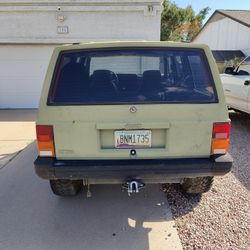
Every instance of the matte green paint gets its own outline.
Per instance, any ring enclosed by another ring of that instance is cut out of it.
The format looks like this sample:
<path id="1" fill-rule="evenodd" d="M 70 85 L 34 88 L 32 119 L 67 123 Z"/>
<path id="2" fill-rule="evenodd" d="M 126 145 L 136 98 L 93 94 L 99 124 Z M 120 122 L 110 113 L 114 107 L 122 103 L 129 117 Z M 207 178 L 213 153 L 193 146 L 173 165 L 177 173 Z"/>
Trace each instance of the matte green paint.
<path id="1" fill-rule="evenodd" d="M 149 42 L 142 41 L 138 42 L 122 42 L 88 43 L 76 45 L 69 45 L 58 47 L 54 50 L 45 79 L 40 101 L 38 116 L 36 123 L 40 124 L 53 125 L 56 151 L 56 157 L 59 159 L 130 159 L 130 149 L 116 149 L 112 148 L 114 130 L 119 129 L 153 129 L 152 133 L 153 147 L 146 149 L 137 149 L 137 155 L 138 159 L 145 158 L 161 158 L 206 157 L 210 155 L 211 140 L 213 123 L 229 121 L 228 114 L 223 91 L 217 67 L 208 46 L 200 44 L 193 44 L 166 42 Z M 216 87 L 219 103 L 207 104 L 151 104 L 135 105 L 138 111 L 132 114 L 128 109 L 133 105 L 111 105 L 79 106 L 47 106 L 47 99 L 51 81 L 57 58 L 61 51 L 66 51 L 83 49 L 104 48 L 118 48 L 121 47 L 167 47 L 190 48 L 200 48 L 204 50 L 210 66 Z"/>

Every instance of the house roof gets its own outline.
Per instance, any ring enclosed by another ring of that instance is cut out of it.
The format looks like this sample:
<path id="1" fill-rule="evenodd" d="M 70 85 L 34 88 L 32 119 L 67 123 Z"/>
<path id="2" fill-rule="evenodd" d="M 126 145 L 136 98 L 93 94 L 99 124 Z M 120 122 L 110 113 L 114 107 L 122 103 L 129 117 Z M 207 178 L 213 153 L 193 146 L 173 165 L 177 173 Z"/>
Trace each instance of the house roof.
<path id="1" fill-rule="evenodd" d="M 212 50 L 212 53 L 217 63 L 218 62 L 222 62 L 230 60 L 236 58 L 244 58 L 245 56 L 245 55 L 242 51 L 238 50 Z"/>
<path id="2" fill-rule="evenodd" d="M 215 17 L 217 15 L 223 16 L 231 19 L 241 24 L 250 28 L 250 10 L 216 10 L 210 17 L 206 23 L 205 23 L 203 27 L 199 32 L 193 39 L 193 42 L 195 39 L 205 28 Z"/>
<path id="3" fill-rule="evenodd" d="M 219 13 L 238 22 L 248 27 L 250 27 L 250 10 L 218 10 L 218 14 Z"/>

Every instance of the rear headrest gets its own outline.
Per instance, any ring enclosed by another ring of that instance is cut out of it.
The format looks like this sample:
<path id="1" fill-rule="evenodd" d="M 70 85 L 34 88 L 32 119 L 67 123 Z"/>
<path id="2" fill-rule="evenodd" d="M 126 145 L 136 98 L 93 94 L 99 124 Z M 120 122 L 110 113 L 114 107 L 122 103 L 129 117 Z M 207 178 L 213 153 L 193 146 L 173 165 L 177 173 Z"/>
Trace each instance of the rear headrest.
<path id="1" fill-rule="evenodd" d="M 114 79 L 116 75 L 112 71 L 106 70 L 95 70 L 92 75 L 91 78 L 91 86 L 93 90 L 98 91 L 102 96 L 102 92 L 115 93 L 117 92 L 117 87 L 113 80 L 115 80 Z"/>
<path id="2" fill-rule="evenodd" d="M 159 91 L 161 87 L 161 75 L 160 71 L 156 70 L 147 70 L 149 71 L 144 71 L 143 76 L 143 84 L 142 89 L 145 91 Z"/>
<path id="3" fill-rule="evenodd" d="M 159 70 L 146 70 L 148 71 L 144 71 L 143 74 L 143 80 L 157 81 L 157 82 L 159 81 L 160 83 L 161 78 L 161 74 Z"/>
<path id="4" fill-rule="evenodd" d="M 96 82 L 101 82 L 105 83 L 113 81 L 112 80 L 112 71 L 106 70 L 95 70 L 92 75 L 91 78 L 92 82 L 98 83 Z"/>

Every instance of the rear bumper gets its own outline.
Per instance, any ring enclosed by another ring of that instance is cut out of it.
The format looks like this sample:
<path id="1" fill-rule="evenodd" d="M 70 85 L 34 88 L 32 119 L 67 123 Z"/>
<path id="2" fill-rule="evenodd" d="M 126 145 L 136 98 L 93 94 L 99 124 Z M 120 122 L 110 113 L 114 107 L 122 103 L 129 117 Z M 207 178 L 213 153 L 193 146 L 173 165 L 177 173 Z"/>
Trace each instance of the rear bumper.
<path id="1" fill-rule="evenodd" d="M 202 176 L 212 176 L 223 175 L 227 173 L 231 170 L 233 161 L 231 155 L 227 154 L 225 155 L 217 156 L 213 156 L 209 158 L 198 158 L 166 159 L 121 160 L 59 160 L 52 158 L 38 157 L 34 162 L 36 174 L 40 177 L 46 179 L 87 179 L 92 181 L 96 180 L 101 182 L 105 180 L 119 180 L 123 182 L 128 179 L 139 179 L 150 182 L 165 182 L 169 179 L 174 178 L 197 177 Z"/>

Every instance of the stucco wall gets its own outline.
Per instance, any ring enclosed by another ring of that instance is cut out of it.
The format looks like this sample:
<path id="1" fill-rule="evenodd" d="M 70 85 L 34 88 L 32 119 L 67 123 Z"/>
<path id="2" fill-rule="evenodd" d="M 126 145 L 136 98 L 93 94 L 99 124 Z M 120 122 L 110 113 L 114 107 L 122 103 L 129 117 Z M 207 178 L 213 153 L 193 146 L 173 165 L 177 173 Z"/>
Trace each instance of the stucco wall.
<path id="1" fill-rule="evenodd" d="M 161 0 L 150 1 L 146 0 L 137 0 L 123 1 L 109 0 L 99 1 L 95 0 L 89 1 L 84 0 L 68 1 L 64 0 L 60 1 L 34 1 L 28 0 L 24 1 L 13 0 L 9 1 L 0 1 L 0 43 L 67 43 L 84 41 L 101 40 L 160 40 L 160 20 L 162 7 Z"/>

